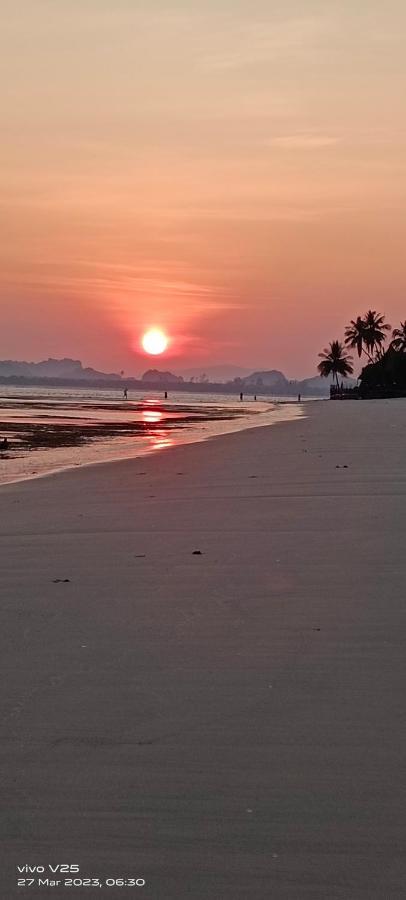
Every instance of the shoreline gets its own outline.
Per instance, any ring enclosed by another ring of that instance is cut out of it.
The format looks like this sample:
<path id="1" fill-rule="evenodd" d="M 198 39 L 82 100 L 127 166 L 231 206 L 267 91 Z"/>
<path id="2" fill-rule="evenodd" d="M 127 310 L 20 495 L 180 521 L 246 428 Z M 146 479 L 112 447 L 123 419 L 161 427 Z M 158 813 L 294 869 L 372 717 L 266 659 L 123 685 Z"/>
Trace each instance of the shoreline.
<path id="1" fill-rule="evenodd" d="M 1 885 L 4 896 L 16 898 L 15 865 L 60 860 L 79 863 L 81 876 L 146 877 L 145 894 L 157 900 L 204 900 L 209 896 L 230 900 L 293 900 L 378 900 L 403 897 L 406 874 L 403 846 L 406 824 L 400 787 L 406 733 L 403 719 L 406 632 L 404 542 L 406 527 L 406 432 L 405 401 L 310 404 L 307 416 L 278 428 L 251 428 L 210 441 L 178 446 L 175 452 L 62 472 L 56 478 L 5 485 L 0 523 L 0 582 L 3 658 L 1 747 L 3 767 L 10 789 L 0 819 L 3 835 Z M 52 896 L 63 898 L 67 891 L 54 888 Z M 90 899 L 99 891 L 85 888 Z"/>
<path id="2" fill-rule="evenodd" d="M 196 422 L 192 422 L 189 427 L 188 422 L 181 420 L 167 430 L 169 438 L 173 437 L 173 443 L 162 442 L 162 445 L 152 446 L 142 445 L 141 441 L 143 437 L 142 432 L 138 433 L 136 437 L 140 438 L 140 445 L 134 450 L 125 451 L 119 455 L 106 456 L 102 459 L 92 459 L 82 462 L 73 462 L 40 472 L 34 472 L 15 475 L 6 480 L 0 477 L 0 490 L 7 485 L 15 484 L 79 469 L 86 468 L 91 466 L 149 457 L 151 455 L 195 443 L 204 443 L 216 438 L 231 434 L 235 434 L 260 427 L 269 427 L 305 417 L 306 413 L 302 412 L 303 404 L 298 404 L 296 400 L 285 403 L 275 403 L 276 410 L 281 406 L 293 406 L 297 411 L 297 415 L 274 421 L 261 421 L 262 417 L 274 415 L 274 411 L 269 410 L 250 414 L 257 417 L 257 421 L 250 420 L 248 414 L 231 416 L 227 414 L 213 418 L 202 416 L 199 420 L 203 430 L 207 423 L 228 423 L 228 429 L 208 434 L 198 429 Z M 118 443 L 112 438 L 111 442 L 100 443 L 89 441 L 83 445 L 102 451 L 109 451 L 119 453 Z M 155 429 L 159 439 L 159 427 Z M 231 428 L 234 421 L 238 427 Z M 306 403 L 320 402 L 311 400 Z M 32 463 L 35 465 L 35 455 Z M 34 453 L 40 452 L 35 449 Z M 0 463 L 2 458 L 0 454 Z M 167 428 L 166 424 L 163 429 Z"/>

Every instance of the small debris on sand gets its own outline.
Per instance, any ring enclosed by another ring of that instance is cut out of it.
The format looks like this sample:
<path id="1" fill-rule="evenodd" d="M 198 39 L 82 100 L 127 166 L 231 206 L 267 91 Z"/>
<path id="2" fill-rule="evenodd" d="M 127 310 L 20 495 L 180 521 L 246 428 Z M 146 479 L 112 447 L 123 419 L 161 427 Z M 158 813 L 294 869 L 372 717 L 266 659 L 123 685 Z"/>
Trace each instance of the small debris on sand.
<path id="1" fill-rule="evenodd" d="M 202 551 L 198 550 L 194 550 L 192 555 L 202 555 Z"/>
<path id="2" fill-rule="evenodd" d="M 58 578 L 53 580 L 53 583 L 70 583 L 70 579 L 64 578 L 66 579 L 60 579 Z"/>

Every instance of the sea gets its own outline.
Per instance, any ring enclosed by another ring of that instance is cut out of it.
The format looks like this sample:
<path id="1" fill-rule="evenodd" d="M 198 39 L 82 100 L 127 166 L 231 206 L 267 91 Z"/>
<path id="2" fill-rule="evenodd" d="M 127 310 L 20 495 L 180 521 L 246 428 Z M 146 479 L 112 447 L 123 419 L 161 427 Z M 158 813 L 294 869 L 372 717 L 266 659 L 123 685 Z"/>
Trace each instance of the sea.
<path id="1" fill-rule="evenodd" d="M 240 401 L 238 397 L 219 394 L 170 392 L 166 399 L 162 390 L 154 392 L 129 391 L 127 401 L 120 390 L 105 390 L 88 387 L 73 388 L 0 386 L 0 448 L 5 437 L 8 447 L 0 451 L 0 484 L 35 478 L 67 469 L 161 452 L 178 445 L 211 439 L 219 435 L 295 419 L 305 414 L 305 402 L 298 403 L 297 398 L 259 397 L 256 401 L 251 397 Z"/>

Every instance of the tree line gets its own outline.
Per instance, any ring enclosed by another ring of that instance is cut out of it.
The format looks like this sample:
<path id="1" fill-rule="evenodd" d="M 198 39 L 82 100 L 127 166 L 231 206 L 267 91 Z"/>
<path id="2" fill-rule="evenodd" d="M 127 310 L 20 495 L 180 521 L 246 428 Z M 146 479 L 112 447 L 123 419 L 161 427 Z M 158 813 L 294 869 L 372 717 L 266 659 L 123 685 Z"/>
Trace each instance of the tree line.
<path id="1" fill-rule="evenodd" d="M 370 365 L 379 362 L 383 357 L 386 351 L 385 345 L 391 330 L 391 325 L 385 321 L 385 316 L 374 310 L 368 310 L 364 316 L 359 316 L 345 328 L 344 344 L 338 340 L 331 341 L 319 356 L 321 360 L 317 367 L 319 374 L 323 377 L 334 377 L 338 388 L 339 386 L 339 377 L 345 378 L 353 374 L 352 356 L 347 354 L 347 348 L 356 350 L 359 358 L 364 354 Z M 391 340 L 388 348 L 398 353 L 406 353 L 406 320 L 400 323 L 400 327 L 392 330 Z"/>

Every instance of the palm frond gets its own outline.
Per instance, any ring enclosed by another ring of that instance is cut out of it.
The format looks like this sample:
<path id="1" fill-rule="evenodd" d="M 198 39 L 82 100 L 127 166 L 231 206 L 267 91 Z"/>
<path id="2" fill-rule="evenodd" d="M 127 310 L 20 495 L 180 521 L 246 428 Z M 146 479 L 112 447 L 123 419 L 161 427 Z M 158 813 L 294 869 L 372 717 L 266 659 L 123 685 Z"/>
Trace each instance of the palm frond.
<path id="1" fill-rule="evenodd" d="M 400 323 L 400 328 L 393 329 L 392 336 L 392 340 L 390 345 L 392 349 L 402 352 L 406 352 L 406 320 Z"/>

